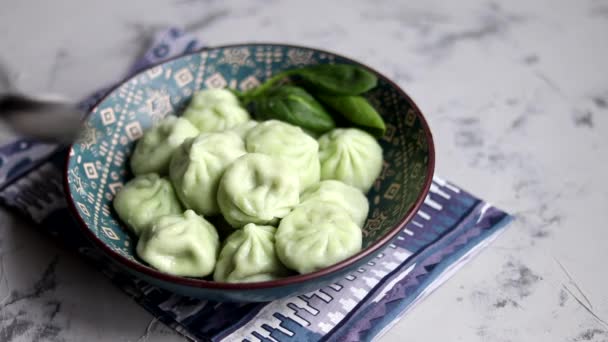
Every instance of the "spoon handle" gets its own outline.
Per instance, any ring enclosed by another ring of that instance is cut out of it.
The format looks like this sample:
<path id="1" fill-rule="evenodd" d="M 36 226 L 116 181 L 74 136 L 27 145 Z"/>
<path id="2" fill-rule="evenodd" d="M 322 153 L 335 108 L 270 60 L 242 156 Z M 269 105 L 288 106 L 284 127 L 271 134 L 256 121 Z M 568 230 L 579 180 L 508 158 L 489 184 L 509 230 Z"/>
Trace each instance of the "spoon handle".
<path id="1" fill-rule="evenodd" d="M 16 134 L 48 142 L 62 143 L 63 144 L 72 142 L 79 133 L 81 113 L 75 105 L 58 96 L 50 96 L 30 97 L 17 94 L 6 93 L 8 94 L 0 94 L 0 120 L 8 125 Z"/>

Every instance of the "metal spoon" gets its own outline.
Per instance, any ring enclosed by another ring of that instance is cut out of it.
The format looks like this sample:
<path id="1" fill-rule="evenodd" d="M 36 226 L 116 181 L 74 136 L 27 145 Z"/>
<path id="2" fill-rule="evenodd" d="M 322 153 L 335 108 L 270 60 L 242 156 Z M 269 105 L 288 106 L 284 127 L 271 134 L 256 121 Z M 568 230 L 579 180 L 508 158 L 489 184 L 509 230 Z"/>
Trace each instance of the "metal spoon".
<path id="1" fill-rule="evenodd" d="M 65 144 L 73 142 L 80 130 L 82 112 L 77 108 L 75 103 L 62 96 L 52 95 L 27 95 L 16 93 L 5 93 L 0 95 L 0 121 L 5 123 L 17 134 L 23 136 L 37 139 L 42 141 Z"/>

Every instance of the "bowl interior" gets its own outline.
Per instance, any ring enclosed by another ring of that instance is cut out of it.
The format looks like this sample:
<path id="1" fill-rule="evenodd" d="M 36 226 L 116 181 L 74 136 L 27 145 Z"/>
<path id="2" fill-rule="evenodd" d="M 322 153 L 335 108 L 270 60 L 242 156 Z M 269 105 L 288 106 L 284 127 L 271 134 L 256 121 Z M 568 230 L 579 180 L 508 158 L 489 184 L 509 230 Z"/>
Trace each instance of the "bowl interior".
<path id="1" fill-rule="evenodd" d="M 351 60 L 325 52 L 306 48 L 267 44 L 254 44 L 214 48 L 175 59 L 142 72 L 115 89 L 97 105 L 86 119 L 84 131 L 78 141 L 73 144 L 67 163 L 67 188 L 77 213 L 90 231 L 110 249 L 130 260 L 146 266 L 135 257 L 135 240 L 121 224 L 111 205 L 114 195 L 131 177 L 128 161 L 136 140 L 141 137 L 144 131 L 170 113 L 180 113 L 196 90 L 207 88 L 230 87 L 244 90 L 256 86 L 273 74 L 285 69 L 320 63 L 341 63 L 358 64 Z M 369 246 L 395 228 L 414 205 L 423 191 L 430 165 L 429 144 L 421 115 L 406 96 L 388 80 L 380 76 L 378 87 L 366 95 L 386 121 L 387 133 L 380 141 L 384 154 L 384 169 L 369 193 L 370 213 L 363 229 L 364 247 Z"/>

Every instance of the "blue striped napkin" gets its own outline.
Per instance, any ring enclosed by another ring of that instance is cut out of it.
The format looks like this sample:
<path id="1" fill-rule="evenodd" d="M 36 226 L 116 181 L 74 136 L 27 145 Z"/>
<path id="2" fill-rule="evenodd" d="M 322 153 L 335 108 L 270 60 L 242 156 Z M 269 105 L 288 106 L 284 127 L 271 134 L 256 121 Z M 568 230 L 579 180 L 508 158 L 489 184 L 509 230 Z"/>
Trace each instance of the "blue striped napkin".
<path id="1" fill-rule="evenodd" d="M 386 249 L 379 253 L 374 260 L 336 283 L 308 294 L 267 303 L 218 303 L 180 296 L 155 287 L 120 271 L 85 239 L 68 211 L 62 188 L 62 171 L 66 153 L 64 148 L 25 139 L 19 139 L 0 147 L 0 202 L 31 219 L 45 232 L 55 237 L 67 248 L 78 251 L 115 284 L 156 317 L 188 338 L 197 341 L 350 341 L 373 340 L 379 336 L 491 242 L 511 220 L 511 216 L 438 177 L 434 178 L 430 193 L 416 216 Z M 158 34 L 151 48 L 131 69 L 131 74 L 168 58 L 201 48 L 200 41 L 177 29 L 169 29 Z M 100 90 L 81 104 L 83 111 L 93 105 L 107 90 Z"/>

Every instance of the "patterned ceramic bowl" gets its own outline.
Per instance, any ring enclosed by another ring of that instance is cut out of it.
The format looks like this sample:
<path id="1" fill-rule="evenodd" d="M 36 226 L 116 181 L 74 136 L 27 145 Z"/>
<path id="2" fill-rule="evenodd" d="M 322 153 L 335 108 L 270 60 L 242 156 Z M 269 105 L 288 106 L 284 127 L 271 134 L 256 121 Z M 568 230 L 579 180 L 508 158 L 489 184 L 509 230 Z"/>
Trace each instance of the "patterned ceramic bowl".
<path id="1" fill-rule="evenodd" d="M 70 150 L 65 173 L 65 187 L 73 213 L 90 239 L 122 268 L 148 282 L 186 296 L 225 301 L 266 301 L 312 291 L 337 280 L 356 270 L 383 250 L 410 220 L 424 200 L 430 187 L 434 166 L 434 148 L 430 130 L 422 114 L 411 99 L 394 83 L 377 72 L 380 84 L 367 95 L 369 99 L 382 115 L 388 127 L 386 134 L 380 141 L 384 151 L 384 167 L 380 176 L 369 193 L 370 213 L 363 229 L 363 250 L 346 260 L 317 272 L 266 282 L 243 284 L 218 283 L 200 279 L 173 276 L 162 273 L 148 266 L 136 257 L 135 248 L 136 242 L 122 225 L 112 208 L 113 197 L 123 184 L 131 178 L 127 162 L 136 141 L 145 130 L 170 113 L 180 113 L 196 90 L 207 88 L 230 87 L 244 90 L 256 86 L 271 75 L 285 69 L 320 63 L 344 63 L 362 65 L 350 59 L 328 52 L 302 47 L 272 44 L 243 44 L 208 49 L 171 60 L 141 72 L 120 85 L 95 106 L 85 120 L 83 134 Z"/>

